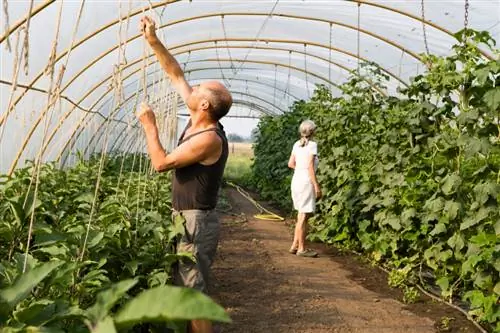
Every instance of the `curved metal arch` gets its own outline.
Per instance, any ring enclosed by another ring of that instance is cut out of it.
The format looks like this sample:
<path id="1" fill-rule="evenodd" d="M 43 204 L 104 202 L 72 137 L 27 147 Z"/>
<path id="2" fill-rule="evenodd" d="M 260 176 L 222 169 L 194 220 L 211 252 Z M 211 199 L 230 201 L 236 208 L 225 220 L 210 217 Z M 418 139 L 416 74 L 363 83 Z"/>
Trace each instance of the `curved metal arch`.
<path id="1" fill-rule="evenodd" d="M 66 84 L 61 90 L 62 93 L 66 89 L 81 75 L 89 68 L 99 60 L 95 60 L 83 68 L 80 72 L 74 75 Z M 35 128 L 40 123 L 47 110 L 47 105 L 41 113 L 39 117 L 35 122 Z M 135 61 L 126 65 L 124 69 L 125 69 L 139 62 L 143 59 L 139 59 Z M 10 110 L 7 110 L 4 118 L 0 118 L 0 126 L 4 120 L 8 117 Z M 187 45 L 192 45 L 193 43 L 193 42 L 186 44 L 174 47 L 171 49 L 175 49 L 183 47 Z M 23 97 L 25 93 L 28 89 L 26 89 L 19 97 L 15 102 L 16 103 Z M 298 43 L 302 44 L 302 41 L 293 41 L 290 43 Z M 82 102 L 82 99 L 76 103 L 79 104 Z M 382 69 L 389 73 L 393 76 L 388 70 Z M 150 58 L 154 56 L 152 53 L 149 57 Z M 108 49 L 104 56 L 110 51 Z M 330 83 L 334 86 L 338 86 L 336 84 Z M 33 82 L 28 86 L 31 87 Z M 253 41 L 248 39 L 247 39 L 247 41 Z M 206 42 L 205 40 L 200 42 Z M 174 55 L 178 55 L 175 52 Z M 331 49 L 329 46 L 327 48 Z M 110 75 L 108 78 L 112 77 Z M 63 118 L 66 119 L 67 117 Z M 214 40 L 209 40 L 212 41 Z M 314 45 L 317 46 L 319 45 Z"/>
<path id="2" fill-rule="evenodd" d="M 258 105 L 245 100 L 233 99 L 233 105 L 242 105 L 251 108 L 256 109 L 254 110 L 263 114 L 267 114 L 269 115 L 266 110 L 262 107 Z M 126 136 L 122 138 L 122 136 L 125 132 L 126 131 L 122 131 L 118 136 L 115 141 L 111 146 L 109 150 L 109 151 L 113 151 L 115 148 L 118 150 L 120 149 L 127 137 Z M 122 140 L 118 146 L 116 146 L 120 139 Z M 181 106 L 184 103 L 180 103 Z"/>
<path id="3" fill-rule="evenodd" d="M 19 20 L 10 27 L 9 28 L 5 33 L 0 36 L 0 44 L 9 36 L 22 25 L 27 21 L 29 13 L 25 16 L 25 17 Z M 32 10 L 30 17 L 32 18 L 47 7 L 52 4 L 56 0 L 46 0 L 44 3 L 40 4 Z"/>
<path id="4" fill-rule="evenodd" d="M 270 65 L 277 65 L 282 66 L 286 68 L 290 68 L 301 72 L 306 73 L 306 71 L 297 67 L 289 66 L 286 64 L 280 64 L 272 62 L 266 62 Z M 336 84 L 332 82 L 327 79 L 313 73 L 309 73 L 309 75 L 312 75 L 321 79 L 326 82 L 331 84 L 336 87 Z M 131 73 L 125 78 L 124 77 L 123 81 L 127 78 L 141 70 L 139 68 Z M 67 142 L 66 146 L 65 144 L 63 151 L 66 148 L 68 143 L 73 139 L 73 135 L 75 134 L 76 130 L 74 131 L 72 135 Z M 77 126 L 78 128 L 82 122 L 89 115 L 85 114 L 84 116 Z M 142 60 L 139 59 L 138 61 L 130 63 L 125 67 L 128 67 Z M 108 90 L 105 94 L 109 93 L 112 90 Z M 153 64 L 157 61 L 153 61 L 149 65 Z M 189 70 L 191 71 L 186 71 L 186 73 L 191 72 L 194 70 Z M 100 101 L 104 96 L 104 95 L 99 98 Z M 200 70 L 205 70 L 205 68 L 201 68 L 203 69 L 197 69 Z M 78 103 L 78 104 L 82 102 L 82 100 L 81 99 Z M 88 95 L 92 92 L 90 92 L 85 95 Z M 98 87 L 96 87 L 92 90 L 94 90 Z M 197 62 L 202 62 L 201 60 Z M 252 61 L 248 61 L 246 62 L 250 62 Z M 217 67 L 214 69 L 218 69 Z M 103 81 L 101 81 L 102 85 Z M 263 69 L 258 69 L 261 70 Z M 17 160 L 16 163 L 17 165 Z"/>
<path id="5" fill-rule="evenodd" d="M 335 24 L 350 29 L 362 32 L 387 43 L 413 56 L 417 60 L 421 61 L 420 57 L 416 54 L 404 48 L 398 44 L 383 37 L 365 30 L 354 26 L 351 26 L 341 22 L 296 15 L 282 14 L 272 14 L 274 16 L 311 21 L 325 22 L 329 24 Z M 177 24 L 205 18 L 221 16 L 268 16 L 268 13 L 217 13 L 213 14 L 209 14 L 191 17 L 171 22 L 167 24 L 159 26 L 158 29 Z M 97 34 L 118 23 L 121 20 L 116 20 L 103 26 L 97 30 L 78 41 L 72 47 L 73 50 L 77 48 L 85 42 L 93 37 Z M 55 64 L 65 55 L 66 55 L 70 48 L 68 48 L 55 57 Z M 28 86 L 30 87 L 40 79 L 44 72 L 43 69 Z M 28 90 L 26 88 L 16 99 L 13 104 L 15 106 Z M 176 2 L 172 0 L 154 4 L 152 8 L 155 8 L 164 4 Z M 142 34 L 138 34 L 126 40 L 124 44 L 126 44 L 140 37 Z M 124 17 L 126 18 L 135 16 L 142 12 L 137 10 Z M 0 125 L 2 125 L 4 121 L 4 116 L 0 120 Z M 312 43 L 306 41 L 301 43 L 312 45 Z M 7 112 L 6 117 L 10 112 L 10 108 Z M 228 42 L 231 39 L 225 38 Z M 256 39 L 249 39 L 253 42 Z M 361 57 L 356 56 L 354 57 L 361 59 Z M 118 44 L 114 47 L 118 49 Z M 265 38 L 261 38 L 259 39 L 266 40 Z"/>
<path id="6" fill-rule="evenodd" d="M 401 10 L 384 5 L 369 1 L 361 0 L 347 0 L 347 1 L 368 6 L 379 8 L 399 14 L 420 22 L 428 25 L 454 38 L 454 34 L 449 30 L 440 25 L 434 23 L 412 14 Z M 25 17 L 14 24 L 0 37 L 0 44 L 10 35 L 24 23 L 27 21 L 28 13 Z M 35 17 L 34 16 L 54 2 L 56 0 L 46 0 L 46 3 L 41 4 L 32 11 L 31 17 Z M 153 5 L 152 8 L 156 8 L 161 6 L 175 3 L 181 0 L 175 0 L 173 1 L 163 1 L 159 3 Z M 142 8 L 140 8 L 132 12 L 135 15 L 129 15 L 132 17 L 144 11 L 149 9 L 149 6 Z M 120 22 L 126 19 L 128 15 L 124 15 L 124 16 L 117 20 L 112 22 L 107 28 Z M 482 53 L 486 56 L 490 56 L 489 55 Z M 218 15 L 224 15 L 223 13 Z"/>
<path id="7" fill-rule="evenodd" d="M 43 148 L 42 146 L 41 154 L 43 155 L 48 145 L 64 122 L 69 116 L 76 108 L 76 105 L 80 105 L 84 100 L 98 88 L 112 78 L 112 74 L 106 78 L 102 80 L 92 88 L 88 90 L 86 94 L 73 105 L 70 110 L 65 113 L 59 120 L 59 122 L 55 129 L 48 138 L 47 142 Z M 7 174 L 10 176 L 14 170 L 27 145 L 36 129 L 42 118 L 46 114 L 48 107 L 47 109 L 47 105 L 39 116 L 24 139 L 19 151 L 18 151 L 14 160 Z M 95 103 L 91 105 L 89 109 L 92 110 L 101 100 L 105 95 L 103 94 L 101 98 L 97 99 Z M 139 71 L 141 69 L 129 74 L 123 79 L 125 79 Z M 109 88 L 106 93 L 112 92 L 113 88 Z M 86 117 L 89 113 L 85 113 Z"/>
<path id="8" fill-rule="evenodd" d="M 327 79 L 314 73 L 308 73 L 304 70 L 296 67 L 273 62 L 263 61 L 246 60 L 246 62 L 251 63 L 255 63 L 271 65 L 280 66 L 303 72 L 310 75 L 314 76 L 318 78 L 335 86 L 337 85 Z M 190 63 L 203 62 L 211 62 L 230 61 L 227 59 L 206 59 L 202 60 L 193 61 Z M 242 59 L 234 59 L 233 57 L 232 61 L 239 61 Z M 67 141 L 70 141 L 74 138 L 72 137 Z M 253 96 L 255 98 L 260 99 L 260 98 Z M 268 102 L 264 100 L 263 100 L 261 101 Z M 64 150 L 66 147 L 65 145 Z"/>
<path id="9" fill-rule="evenodd" d="M 57 132 L 69 115 L 74 109 L 74 107 L 65 114 L 61 118 L 57 127 L 56 127 L 47 141 L 46 145 L 42 148 L 42 152 L 44 152 L 55 134 Z M 63 149 L 64 150 L 73 138 L 76 133 L 80 128 L 82 124 L 87 118 L 88 114 L 85 114 L 80 120 L 66 144 Z M 108 80 L 111 78 L 109 77 L 97 84 L 90 90 L 86 93 L 84 97 L 78 101 L 78 104 L 82 103 L 84 99 Z M 207 68 L 196 69 L 185 71 L 188 73 L 197 71 L 210 70 L 217 70 L 222 69 L 219 67 L 209 67 Z M 97 101 L 89 108 L 93 109 L 101 100 L 105 98 L 112 89 L 110 89 L 99 97 Z M 125 80 L 132 75 L 141 70 L 139 68 L 131 73 L 126 77 L 122 80 Z M 257 70 L 261 71 L 263 68 L 246 68 L 246 70 Z M 154 63 L 155 62 L 150 62 L 148 66 Z M 221 68 L 223 69 L 232 69 L 228 67 L 228 68 Z M 133 63 L 129 64 L 133 66 Z"/>
<path id="10" fill-rule="evenodd" d="M 375 85 L 374 85 L 372 81 L 365 77 L 361 75 L 354 69 L 352 69 L 346 66 L 330 60 L 329 59 L 315 54 L 309 53 L 304 52 L 299 50 L 274 47 L 253 46 L 252 49 L 265 50 L 277 51 L 281 51 L 306 55 L 309 57 L 319 59 L 344 70 L 348 72 L 353 75 L 360 77 L 364 81 L 368 83 L 373 89 L 377 90 L 381 94 L 385 95 L 387 94 Z M 209 46 L 193 48 L 186 50 L 182 52 L 175 53 L 175 55 L 179 55 L 196 51 L 198 51 L 217 48 L 217 45 L 213 46 Z M 226 45 L 221 48 L 228 49 L 238 49 L 240 48 L 245 49 L 249 46 L 238 45 Z M 396 76 L 394 78 L 406 86 L 409 86 L 405 81 Z M 233 81 L 233 78 L 229 79 Z"/>
<path id="11" fill-rule="evenodd" d="M 256 80 L 240 79 L 233 79 L 234 81 L 238 81 L 251 82 L 270 87 L 274 87 L 269 84 L 265 84 L 264 82 Z M 279 91 L 288 95 L 296 100 L 300 100 L 300 98 L 294 96 L 282 89 L 276 89 Z M 245 100 L 233 99 L 233 104 L 244 104 L 243 101 Z M 192 80 L 200 80 L 219 79 L 219 77 L 213 77 L 209 78 L 197 78 Z M 246 106 L 257 108 L 257 104 L 246 102 Z M 259 112 L 270 115 L 269 113 L 259 106 Z M 126 114 L 125 112 L 118 120 L 123 120 Z M 134 97 L 138 92 L 137 92 L 128 97 L 130 98 Z M 96 134 L 102 128 L 102 127 L 96 129 Z M 138 81 L 136 80 L 132 82 L 131 81 L 130 85 L 135 83 Z M 182 101 L 178 105 L 185 105 Z M 111 150 L 115 147 L 113 145 L 110 150 Z M 156 74 L 154 72 L 149 74 Z M 74 139 L 76 140 L 79 138 L 77 137 Z M 101 139 L 99 138 L 96 140 L 98 141 Z M 114 129 L 115 131 L 116 124 Z M 122 132 L 119 136 L 121 136 Z M 102 133 L 101 135 L 100 137 L 102 137 Z"/>
<path id="12" fill-rule="evenodd" d="M 284 111 L 272 103 L 263 99 L 254 96 L 250 94 L 245 93 L 243 92 L 233 91 L 230 93 L 235 94 L 241 94 L 239 95 L 255 98 L 259 101 L 267 104 L 283 112 Z M 93 135 L 89 141 L 89 142 L 85 148 L 83 154 L 86 154 L 93 140 L 99 132 L 101 127 L 100 127 Z M 100 138 L 102 138 L 102 132 L 100 132 L 101 134 L 97 137 L 97 142 L 99 142 Z M 92 155 L 95 151 L 95 147 L 97 146 L 94 146 L 90 152 Z M 273 115 L 272 113 L 266 112 L 264 113 L 268 115 Z M 264 111 L 264 109 L 263 105 L 259 108 Z M 66 160 L 63 160 L 63 165 L 65 164 Z"/>
<path id="13" fill-rule="evenodd" d="M 247 106 L 247 107 L 255 109 L 255 111 L 260 112 L 260 113 L 270 115 L 263 107 L 257 104 L 244 100 L 240 100 L 236 98 L 237 99 L 233 99 L 233 105 L 240 105 Z M 127 136 L 123 136 L 124 132 L 126 131 L 122 131 L 117 137 L 115 141 L 111 146 L 109 149 L 110 152 L 116 150 L 114 149 L 119 150 L 124 143 L 126 144 L 127 142 Z M 130 136 L 129 139 L 130 141 Z"/>
<path id="14" fill-rule="evenodd" d="M 284 111 L 279 107 L 273 103 L 264 99 L 245 92 L 237 91 L 232 90 L 231 93 L 249 97 L 253 98 L 270 106 L 283 113 Z M 98 129 L 94 133 L 89 141 L 89 142 L 87 146 L 84 151 L 84 154 L 86 154 L 88 149 L 96 136 L 97 134 L 97 143 L 102 138 L 103 132 L 100 132 L 100 131 L 102 127 L 106 122 L 102 122 Z M 95 152 L 94 151 L 93 149 L 91 153 Z M 100 134 L 98 136 L 98 133 L 102 133 Z"/>

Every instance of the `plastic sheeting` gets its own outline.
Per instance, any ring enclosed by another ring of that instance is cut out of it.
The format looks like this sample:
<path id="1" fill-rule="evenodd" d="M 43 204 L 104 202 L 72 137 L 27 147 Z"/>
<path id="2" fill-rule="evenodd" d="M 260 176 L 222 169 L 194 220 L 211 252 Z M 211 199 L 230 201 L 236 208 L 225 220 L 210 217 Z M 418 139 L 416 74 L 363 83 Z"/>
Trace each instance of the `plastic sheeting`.
<path id="1" fill-rule="evenodd" d="M 26 74 L 21 49 L 26 34 L 23 29 L 31 1 L 3 0 L 2 8 L 7 7 L 7 17 L 3 9 L 0 21 L 10 27 L 5 32 L 17 26 L 1 44 L 0 123 L 0 172 L 5 172 L 40 154 L 43 160 L 53 160 L 75 151 L 126 150 L 128 142 L 136 141 L 137 128 L 133 114 L 137 102 L 145 98 L 141 85 L 146 77 L 148 98 L 163 93 L 158 87 L 167 84 L 165 76 L 139 33 L 138 22 L 143 14 L 151 16 L 159 26 L 158 34 L 185 69 L 186 76 L 193 84 L 210 79 L 221 80 L 229 86 L 235 100 L 230 116 L 222 122 L 230 131 L 248 134 L 260 115 L 284 113 L 295 100 L 306 99 L 311 95 L 316 84 L 326 84 L 336 96 L 341 94 L 336 87 L 355 72 L 360 62 L 371 61 L 392 76 L 386 93 L 396 95 L 396 89 L 425 69 L 418 57 L 425 52 L 444 55 L 456 41 L 452 34 L 464 28 L 466 1 L 313 1 L 307 0 L 269 1 L 218 1 L 204 0 L 182 1 L 84 1 L 57 1 L 34 1 L 28 36 L 28 70 Z M 469 1 L 468 27 L 478 30 L 487 30 L 498 42 L 500 34 L 500 0 L 482 1 Z M 50 88 L 50 76 L 44 73 L 54 47 L 56 59 L 53 83 L 57 79 L 62 64 L 66 65 L 60 87 L 61 98 L 50 108 L 46 91 Z M 111 82 L 117 67 L 122 70 L 119 96 Z M 11 84 L 18 69 L 17 83 L 35 88 L 28 90 L 19 86 L 13 93 Z M 6 49 L 7 39 L 11 47 L 10 52 Z M 15 104 L 10 113 L 8 104 Z M 178 113 L 185 112 L 180 104 Z"/>

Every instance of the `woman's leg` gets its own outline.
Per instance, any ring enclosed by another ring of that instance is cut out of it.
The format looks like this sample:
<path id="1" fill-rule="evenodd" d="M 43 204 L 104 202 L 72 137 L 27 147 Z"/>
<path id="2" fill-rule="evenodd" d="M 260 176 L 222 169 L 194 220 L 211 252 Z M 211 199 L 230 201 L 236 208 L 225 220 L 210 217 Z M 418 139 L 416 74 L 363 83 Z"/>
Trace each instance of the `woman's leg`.
<path id="1" fill-rule="evenodd" d="M 309 214 L 307 213 L 299 213 L 300 218 L 298 219 L 297 223 L 296 228 L 297 248 L 298 252 L 303 252 L 305 249 L 305 241 L 307 230 L 307 222 L 309 218 Z"/>
<path id="2" fill-rule="evenodd" d="M 305 218 L 305 214 L 303 213 L 298 213 L 297 217 L 297 221 L 295 226 L 293 242 L 292 243 L 291 250 L 297 250 L 299 247 L 299 241 L 301 233 L 302 225 L 303 225 L 303 221 Z"/>
<path id="3" fill-rule="evenodd" d="M 305 245 L 309 218 L 312 215 L 309 213 L 301 213 L 302 217 L 298 222 L 296 226 L 297 243 L 298 245 L 296 254 L 300 256 L 309 257 L 315 257 L 319 254 L 312 250 L 306 249 Z"/>

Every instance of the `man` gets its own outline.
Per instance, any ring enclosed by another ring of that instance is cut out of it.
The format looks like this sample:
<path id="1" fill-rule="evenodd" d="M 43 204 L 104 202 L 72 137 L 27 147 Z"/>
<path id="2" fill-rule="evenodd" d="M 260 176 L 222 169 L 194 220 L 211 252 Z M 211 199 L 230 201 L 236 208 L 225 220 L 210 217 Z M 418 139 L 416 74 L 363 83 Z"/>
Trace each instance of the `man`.
<path id="1" fill-rule="evenodd" d="M 228 144 L 220 119 L 227 114 L 232 104 L 231 94 L 221 83 L 214 81 L 205 82 L 193 88 L 189 85 L 179 64 L 163 45 L 156 35 L 154 22 L 147 16 L 141 19 L 141 30 L 145 38 L 153 50 L 161 65 L 168 75 L 172 84 L 185 102 L 190 114 L 190 120 L 179 140 L 178 146 L 170 154 L 165 151 L 160 142 L 154 113 L 148 105 L 143 103 L 136 115 L 142 124 L 145 132 L 149 154 L 155 170 L 163 172 L 174 168 L 172 202 L 174 211 L 173 216 L 174 220 L 181 219 L 185 227 L 185 234 L 177 245 L 177 251 L 187 251 L 195 255 L 196 263 L 185 261 L 179 262 L 175 282 L 206 292 L 208 273 L 216 252 L 219 235 L 219 223 L 215 210 L 218 193 L 228 155 Z M 213 333 L 211 321 L 194 320 L 189 324 L 190 332 Z"/>

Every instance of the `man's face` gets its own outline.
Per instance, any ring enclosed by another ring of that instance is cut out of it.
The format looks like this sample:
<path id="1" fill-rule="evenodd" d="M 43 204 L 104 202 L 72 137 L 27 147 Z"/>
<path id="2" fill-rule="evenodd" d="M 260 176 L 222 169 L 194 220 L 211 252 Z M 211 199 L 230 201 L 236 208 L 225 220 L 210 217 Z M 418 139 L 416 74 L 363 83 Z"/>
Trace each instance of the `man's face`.
<path id="1" fill-rule="evenodd" d="M 187 101 L 187 105 L 190 109 L 194 111 L 198 111 L 199 109 L 203 108 L 205 103 L 208 104 L 208 103 L 205 96 L 206 92 L 203 87 L 203 85 L 195 85 L 197 86 L 193 86 L 192 94 L 188 97 Z"/>

